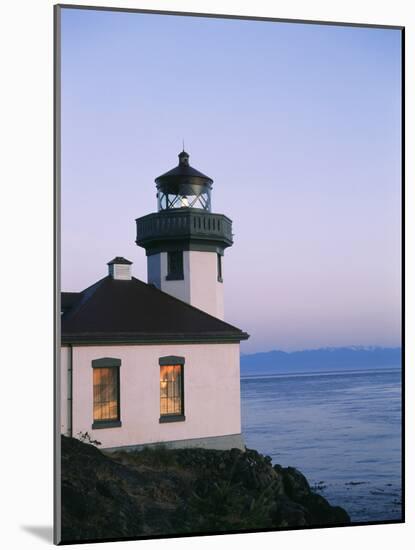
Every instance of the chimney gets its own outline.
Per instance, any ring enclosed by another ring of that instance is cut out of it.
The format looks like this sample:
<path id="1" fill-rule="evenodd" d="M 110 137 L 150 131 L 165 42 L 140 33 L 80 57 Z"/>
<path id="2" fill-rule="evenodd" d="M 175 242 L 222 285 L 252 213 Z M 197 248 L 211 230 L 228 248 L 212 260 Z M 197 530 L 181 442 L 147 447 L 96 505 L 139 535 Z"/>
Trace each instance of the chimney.
<path id="1" fill-rule="evenodd" d="M 116 280 L 132 280 L 131 269 L 132 262 L 122 257 L 116 257 L 108 263 L 109 271 L 109 276 Z"/>

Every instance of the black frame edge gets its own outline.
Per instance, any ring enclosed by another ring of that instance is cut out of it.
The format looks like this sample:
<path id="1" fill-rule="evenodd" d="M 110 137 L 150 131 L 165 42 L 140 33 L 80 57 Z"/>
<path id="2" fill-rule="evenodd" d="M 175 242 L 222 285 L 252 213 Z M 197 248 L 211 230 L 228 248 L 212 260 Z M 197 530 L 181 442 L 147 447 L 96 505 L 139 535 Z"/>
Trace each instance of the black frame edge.
<path id="1" fill-rule="evenodd" d="M 61 165 L 61 6 L 56 4 L 53 8 L 53 113 L 53 202 L 54 206 L 53 219 L 54 234 L 53 239 L 54 270 L 53 275 L 53 291 L 54 325 L 53 332 L 54 336 L 53 343 L 53 384 L 54 388 L 53 405 L 53 477 L 54 481 L 53 492 L 53 543 L 57 545 L 62 544 L 61 533 L 61 462 L 60 415 L 60 343 L 61 339 L 60 326 L 61 297 L 60 288 L 60 220 L 61 204 L 60 187 Z"/>
<path id="2" fill-rule="evenodd" d="M 405 408 L 406 404 L 405 395 L 405 381 L 406 361 L 405 348 L 406 338 L 405 333 L 406 329 L 405 318 L 405 299 L 406 293 L 405 289 L 406 283 L 405 267 L 406 263 L 405 252 L 405 159 L 406 161 L 405 150 L 406 143 L 405 136 L 405 39 L 405 26 L 401 30 L 401 122 L 402 126 L 401 131 L 401 186 L 402 190 L 401 205 L 401 213 L 402 257 L 401 261 L 402 277 L 402 294 L 401 298 L 402 314 L 402 335 L 401 339 L 402 355 L 401 416 L 401 472 L 402 494 L 402 522 L 405 523 L 405 518 L 406 506 L 405 501 L 406 497 L 405 482 L 406 469 L 405 456 L 406 445 L 405 436 Z"/>
<path id="3" fill-rule="evenodd" d="M 159 15 L 182 16 L 231 19 L 250 20 L 254 20 L 268 22 L 276 22 L 287 23 L 320 25 L 358 27 L 366 27 L 370 28 L 403 30 L 405 27 L 401 25 L 372 24 L 336 21 L 309 20 L 305 19 L 275 18 L 267 16 L 261 16 L 233 15 L 220 13 L 190 12 L 170 10 L 159 10 L 119 7 L 96 6 L 90 5 L 64 4 L 61 3 L 56 6 L 67 9 L 76 9 L 133 13 L 138 13 Z"/>

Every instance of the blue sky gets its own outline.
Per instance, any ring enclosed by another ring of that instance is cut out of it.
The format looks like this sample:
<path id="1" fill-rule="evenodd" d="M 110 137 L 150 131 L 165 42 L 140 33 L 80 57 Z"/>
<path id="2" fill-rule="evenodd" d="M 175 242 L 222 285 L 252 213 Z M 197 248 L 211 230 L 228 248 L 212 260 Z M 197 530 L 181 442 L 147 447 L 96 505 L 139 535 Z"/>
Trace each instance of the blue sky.
<path id="1" fill-rule="evenodd" d="M 106 261 L 119 254 L 133 261 L 134 276 L 146 280 L 145 252 L 135 245 L 135 218 L 156 210 L 154 178 L 176 165 L 183 137 L 191 164 L 214 179 L 212 208 L 234 220 L 235 245 L 226 251 L 224 261 L 226 319 L 252 334 L 242 348 L 244 352 L 350 345 L 400 345 L 401 242 L 400 237 L 401 104 L 400 31 L 395 30 L 81 10 L 62 9 L 62 290 L 81 290 L 106 274 Z"/>

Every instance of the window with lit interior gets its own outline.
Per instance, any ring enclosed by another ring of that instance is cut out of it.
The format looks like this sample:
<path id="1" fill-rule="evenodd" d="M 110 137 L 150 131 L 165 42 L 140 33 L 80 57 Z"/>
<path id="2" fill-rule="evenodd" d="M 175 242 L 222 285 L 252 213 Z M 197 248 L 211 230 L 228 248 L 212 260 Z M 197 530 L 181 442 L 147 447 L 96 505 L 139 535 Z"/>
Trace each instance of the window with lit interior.
<path id="1" fill-rule="evenodd" d="M 171 356 L 169 357 L 160 358 L 159 362 L 160 372 L 160 422 L 168 422 L 184 420 L 184 380 L 183 376 L 184 370 L 184 358 Z"/>
<path id="2" fill-rule="evenodd" d="M 121 425 L 120 418 L 120 391 L 119 374 L 120 360 L 116 359 L 102 359 L 93 361 L 93 428 L 106 427 L 113 427 Z"/>

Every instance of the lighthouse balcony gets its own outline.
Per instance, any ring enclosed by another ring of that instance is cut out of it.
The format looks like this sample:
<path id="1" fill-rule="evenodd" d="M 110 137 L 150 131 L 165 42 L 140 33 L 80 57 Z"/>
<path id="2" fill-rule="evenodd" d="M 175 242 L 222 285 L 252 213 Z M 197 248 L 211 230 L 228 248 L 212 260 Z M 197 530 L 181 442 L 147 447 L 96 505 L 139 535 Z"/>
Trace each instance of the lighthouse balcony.
<path id="1" fill-rule="evenodd" d="M 195 249 L 206 250 L 212 248 L 223 249 L 233 244 L 232 221 L 223 214 L 216 214 L 196 209 L 186 209 L 168 210 L 150 214 L 137 219 L 137 234 L 136 243 L 146 249 L 148 253 L 153 253 L 158 250 L 170 248 L 169 243 L 172 247 L 179 242 L 184 249 Z"/>

